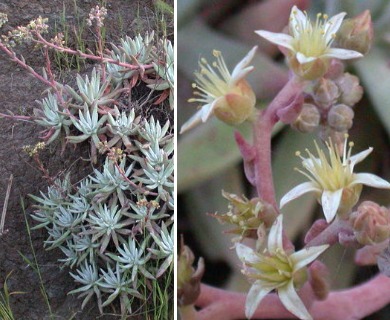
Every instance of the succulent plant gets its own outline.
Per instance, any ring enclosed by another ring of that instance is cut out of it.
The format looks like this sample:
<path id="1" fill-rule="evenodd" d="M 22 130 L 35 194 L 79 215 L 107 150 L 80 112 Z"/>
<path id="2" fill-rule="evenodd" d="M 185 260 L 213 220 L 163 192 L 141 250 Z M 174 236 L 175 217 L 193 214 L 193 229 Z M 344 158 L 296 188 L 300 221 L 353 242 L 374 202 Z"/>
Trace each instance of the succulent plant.
<path id="1" fill-rule="evenodd" d="M 148 238 L 144 240 L 141 246 L 138 246 L 135 240 L 129 237 L 127 243 L 123 243 L 122 247 L 117 248 L 119 254 L 115 254 L 109 253 L 107 255 L 117 262 L 122 270 L 131 270 L 131 281 L 135 287 L 137 286 L 138 272 L 147 278 L 154 280 L 154 276 L 146 269 L 146 265 L 149 260 L 151 255 L 146 252 L 145 248 L 148 242 Z"/>
<path id="2" fill-rule="evenodd" d="M 103 291 L 110 293 L 110 294 L 106 300 L 102 305 L 104 307 L 112 303 L 112 301 L 118 297 L 120 298 L 121 314 L 125 314 L 127 310 L 131 315 L 132 311 L 131 306 L 131 302 L 128 296 L 136 297 L 140 299 L 143 299 L 142 295 L 135 289 L 133 288 L 131 280 L 127 277 L 127 272 L 121 269 L 118 263 L 116 263 L 115 272 L 108 264 L 106 270 L 100 269 L 102 277 L 100 281 L 98 282 Z"/>
<path id="3" fill-rule="evenodd" d="M 82 304 L 82 308 L 84 308 L 86 304 L 91 298 L 95 294 L 98 299 L 98 305 L 101 312 L 102 310 L 101 293 L 99 289 L 99 282 L 100 278 L 95 264 L 88 264 L 86 263 L 79 268 L 81 269 L 77 269 L 77 274 L 70 273 L 73 278 L 77 282 L 83 285 L 76 289 L 69 292 L 68 294 L 81 293 L 79 296 L 80 297 L 86 296 L 85 297 Z"/>
<path id="4" fill-rule="evenodd" d="M 153 63 L 154 68 L 158 77 L 153 81 L 149 81 L 148 87 L 154 90 L 165 90 L 167 93 L 164 95 L 169 95 L 169 104 L 172 111 L 174 107 L 174 52 L 173 47 L 170 41 L 165 39 L 160 41 L 161 45 L 162 58 L 156 59 Z M 166 98 L 163 94 L 157 103 Z"/>
<path id="5" fill-rule="evenodd" d="M 161 265 L 156 275 L 157 279 L 159 277 L 172 265 L 174 256 L 174 229 L 172 226 L 170 234 L 164 222 L 162 222 L 161 233 L 160 235 L 153 233 L 151 235 L 158 246 L 159 249 L 155 249 L 149 248 L 148 250 L 152 253 L 159 259 L 166 259 Z"/>
<path id="6" fill-rule="evenodd" d="M 118 47 L 112 44 L 112 51 L 110 57 L 115 60 L 123 63 L 136 64 L 138 65 L 143 64 L 147 64 L 151 62 L 152 57 L 152 53 L 154 49 L 154 31 L 150 34 L 146 33 L 145 38 L 138 34 L 134 39 L 127 36 L 123 39 L 121 39 L 121 45 Z M 112 63 L 107 63 L 107 69 L 108 73 L 117 83 L 130 78 L 136 75 L 138 71 L 122 66 Z"/>
<path id="7" fill-rule="evenodd" d="M 163 125 L 152 116 L 148 119 L 141 117 L 136 108 L 126 107 L 122 102 L 129 97 L 124 95 L 140 80 L 158 80 L 158 86 L 153 86 L 155 90 L 173 90 L 173 48 L 168 41 L 158 43 L 162 48 L 157 56 L 153 33 L 133 38 L 126 37 L 118 47 L 112 45 L 112 52 L 104 58 L 116 60 L 120 63 L 137 66 L 150 65 L 146 76 L 141 68 L 136 69 L 112 63 L 102 63 L 99 69 L 94 67 L 90 75 L 77 75 L 75 88 L 57 83 L 59 90 L 56 94 L 48 93 L 34 112 L 36 122 L 45 128 L 45 139 L 49 143 L 59 139 L 68 144 L 90 144 L 93 170 L 90 175 L 74 185 L 70 184 L 70 173 L 38 195 L 30 195 L 36 204 L 32 217 L 37 223 L 33 229 L 46 228 L 48 236 L 44 243 L 46 250 L 60 249 L 64 255 L 57 261 L 71 269 L 70 273 L 79 287 L 69 292 L 83 298 L 82 308 L 96 295 L 100 311 L 119 300 L 123 317 L 130 312 L 133 299 L 143 299 L 147 287 L 141 286 L 139 279 L 156 279 L 168 271 L 173 258 L 173 227 L 168 231 L 174 206 L 174 163 L 173 159 L 174 141 L 169 120 Z"/>
<path id="8" fill-rule="evenodd" d="M 70 127 L 72 123 L 69 116 L 58 105 L 57 98 L 52 94 L 48 92 L 48 96 L 41 101 L 43 102 L 37 101 L 41 108 L 35 108 L 34 111 L 36 118 L 35 122 L 44 127 L 49 127 L 45 130 L 48 135 L 47 145 L 49 144 L 59 137 L 62 130 L 64 131 L 67 136 L 70 132 L 69 126 Z"/>
<path id="9" fill-rule="evenodd" d="M 66 92 L 76 100 L 76 107 L 80 105 L 86 104 L 89 108 L 93 109 L 95 107 L 112 103 L 116 97 L 120 94 L 120 91 L 116 90 L 118 88 L 110 89 L 108 94 L 107 91 L 111 85 L 111 78 L 109 77 L 102 79 L 102 75 L 100 71 L 96 71 L 96 68 L 93 68 L 90 79 L 87 74 L 84 79 L 78 74 L 76 80 L 77 80 L 78 94 L 74 89 L 68 85 L 65 86 Z"/>

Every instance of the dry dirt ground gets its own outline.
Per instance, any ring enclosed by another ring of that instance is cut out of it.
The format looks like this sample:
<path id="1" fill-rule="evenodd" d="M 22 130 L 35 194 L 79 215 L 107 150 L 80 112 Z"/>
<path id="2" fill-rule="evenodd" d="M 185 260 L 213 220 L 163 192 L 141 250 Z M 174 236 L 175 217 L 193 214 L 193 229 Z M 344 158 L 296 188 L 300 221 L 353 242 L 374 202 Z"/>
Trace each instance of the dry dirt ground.
<path id="1" fill-rule="evenodd" d="M 10 195 L 5 226 L 9 232 L 0 236 L 0 290 L 7 274 L 12 273 L 7 282 L 11 291 L 21 291 L 25 293 L 12 296 L 11 303 L 16 319 L 21 320 L 48 319 L 48 309 L 41 294 L 38 276 L 22 258 L 20 253 L 32 260 L 33 258 L 23 212 L 21 206 L 21 199 L 24 199 L 27 215 L 32 212 L 32 204 L 27 194 L 38 194 L 40 190 L 47 191 L 47 185 L 34 163 L 21 149 L 26 145 L 33 145 L 38 142 L 39 127 L 32 122 L 16 122 L 0 118 L 0 208 L 2 208 L 9 178 L 12 173 L 14 177 Z M 80 311 L 81 301 L 74 296 L 68 296 L 67 292 L 75 288 L 75 284 L 67 269 L 60 270 L 57 260 L 61 255 L 60 250 L 44 251 L 43 242 L 47 237 L 44 229 L 31 231 L 32 242 L 43 277 L 43 281 L 53 312 L 57 319 L 79 319 L 114 319 L 108 315 L 100 316 L 94 303 L 89 303 L 84 310 Z M 40 15 L 49 18 L 49 25 L 54 26 L 55 21 L 59 22 L 66 7 L 66 20 L 70 27 L 76 23 L 76 18 L 87 18 L 90 9 L 98 3 L 90 0 L 0 0 L 0 12 L 7 13 L 9 21 L 8 26 L 24 25 Z M 0 112 L 4 113 L 9 110 L 17 114 L 31 114 L 36 105 L 35 100 L 43 98 L 42 93 L 45 87 L 25 71 L 9 61 L 4 55 L 0 53 Z M 150 1 L 111 0 L 106 2 L 108 16 L 106 24 L 108 40 L 115 42 L 123 33 L 133 36 L 137 32 L 154 28 L 155 21 L 154 4 Z M 91 166 L 80 158 L 89 156 L 78 149 L 68 149 L 63 156 L 58 148 L 53 147 L 43 152 L 42 159 L 51 174 L 55 175 L 72 166 L 74 179 L 88 175 L 91 171 Z M 38 70 L 42 67 L 42 58 L 39 51 L 25 48 L 23 54 L 29 64 Z M 5 33 L 8 27 L 3 27 L 0 33 Z M 31 226 L 35 223 L 28 217 L 28 221 Z"/>

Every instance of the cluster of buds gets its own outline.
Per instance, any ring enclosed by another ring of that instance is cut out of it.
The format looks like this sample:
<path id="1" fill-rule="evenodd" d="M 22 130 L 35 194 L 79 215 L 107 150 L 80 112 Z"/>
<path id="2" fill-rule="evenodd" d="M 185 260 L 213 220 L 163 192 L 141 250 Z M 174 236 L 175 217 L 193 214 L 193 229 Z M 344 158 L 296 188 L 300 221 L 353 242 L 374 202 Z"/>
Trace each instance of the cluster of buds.
<path id="1" fill-rule="evenodd" d="M 28 29 L 32 31 L 36 31 L 38 33 L 47 33 L 48 28 L 49 26 L 47 25 L 48 19 L 49 18 L 42 18 L 40 15 L 37 19 L 30 21 L 28 25 L 27 26 Z"/>
<path id="2" fill-rule="evenodd" d="M 107 10 L 105 7 L 101 7 L 101 9 L 98 5 L 94 8 L 92 8 L 89 14 L 89 18 L 87 20 L 87 24 L 88 26 L 92 26 L 93 24 L 94 19 L 96 22 L 97 27 L 103 27 L 104 23 L 104 20 L 107 14 Z"/>
<path id="3" fill-rule="evenodd" d="M 12 30 L 8 32 L 8 36 L 2 35 L 2 42 L 8 47 L 13 47 L 17 44 L 25 43 L 30 43 L 33 39 L 33 32 L 40 33 L 47 33 L 48 27 L 47 23 L 49 19 L 45 18 L 42 18 L 40 15 L 37 19 L 31 20 L 27 26 L 19 26 Z M 8 21 L 7 15 L 0 13 L 0 27 L 6 22 Z"/>
<path id="4" fill-rule="evenodd" d="M 126 156 L 121 148 L 114 147 L 109 149 L 107 155 L 108 159 L 115 163 L 120 163 L 123 159 Z"/>
<path id="5" fill-rule="evenodd" d="M 359 206 L 356 211 L 352 213 L 350 217 L 350 221 L 352 225 L 356 239 L 360 244 L 367 245 L 371 245 L 375 244 L 380 243 L 390 238 L 390 210 L 371 201 L 363 201 Z"/>
<path id="6" fill-rule="evenodd" d="M 136 205 L 139 207 L 156 208 L 156 209 L 160 208 L 158 201 L 153 200 L 149 202 L 146 198 L 142 198 L 136 202 Z"/>
<path id="7" fill-rule="evenodd" d="M 302 132 L 311 132 L 320 128 L 320 134 L 324 141 L 330 137 L 334 140 L 342 140 L 344 136 L 352 126 L 354 115 L 353 106 L 359 102 L 363 95 L 363 88 L 360 86 L 358 77 L 343 71 L 342 63 L 334 61 L 331 66 L 328 74 L 324 77 L 316 81 L 310 92 L 306 94 L 302 108 L 296 120 L 292 125 L 294 128 Z"/>
<path id="8" fill-rule="evenodd" d="M 5 24 L 8 22 L 8 18 L 7 14 L 3 13 L 0 12 L 0 28 Z"/>
<path id="9" fill-rule="evenodd" d="M 32 157 L 39 153 L 39 151 L 44 149 L 46 145 L 45 144 L 44 142 L 38 142 L 37 144 L 33 146 L 29 145 L 23 146 L 23 151 L 27 153 L 30 157 Z"/>
<path id="10" fill-rule="evenodd" d="M 54 38 L 51 39 L 51 43 L 52 43 L 59 47 L 64 47 L 65 43 L 64 38 L 64 34 L 62 33 L 57 33 Z"/>
<path id="11" fill-rule="evenodd" d="M 230 202 L 228 207 L 229 211 L 225 214 L 213 214 L 213 216 L 223 223 L 227 223 L 235 227 L 225 232 L 239 235 L 235 238 L 234 241 L 240 241 L 245 238 L 263 239 L 277 216 L 276 212 L 272 205 L 266 203 L 259 198 L 254 198 L 250 200 L 243 196 L 242 197 L 222 191 L 222 195 Z"/>
<path id="12" fill-rule="evenodd" d="M 200 293 L 200 288 L 201 280 L 205 271 L 205 267 L 203 258 L 199 258 L 196 270 L 192 267 L 195 259 L 194 255 L 190 248 L 184 244 L 183 237 L 181 240 L 181 247 L 180 252 L 178 256 L 177 273 L 177 286 L 178 304 L 180 307 L 194 304 L 198 297 Z"/>

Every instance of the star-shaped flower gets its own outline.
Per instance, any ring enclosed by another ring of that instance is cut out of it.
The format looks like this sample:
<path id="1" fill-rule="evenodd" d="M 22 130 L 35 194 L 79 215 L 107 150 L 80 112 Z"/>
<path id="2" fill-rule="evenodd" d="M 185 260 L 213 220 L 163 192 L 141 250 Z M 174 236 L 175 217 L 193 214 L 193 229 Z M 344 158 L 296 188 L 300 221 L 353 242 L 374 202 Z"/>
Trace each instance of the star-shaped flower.
<path id="1" fill-rule="evenodd" d="M 362 161 L 372 152 L 373 148 L 371 147 L 353 156 L 351 154 L 353 143 L 347 143 L 347 138 L 344 143 L 343 156 L 340 155 L 336 146 L 330 141 L 326 144 L 330 158 L 327 158 L 324 151 L 315 143 L 316 149 L 318 154 L 318 158 L 307 150 L 308 158 L 303 158 L 298 151 L 297 155 L 301 157 L 303 166 L 308 172 L 297 170 L 311 180 L 298 185 L 291 190 L 281 199 L 280 204 L 281 209 L 287 203 L 295 199 L 308 192 L 315 192 L 323 208 L 324 213 L 327 223 L 331 222 L 335 217 L 337 213 L 342 214 L 348 213 L 357 202 L 360 196 L 362 185 L 367 185 L 372 187 L 390 189 L 390 183 L 379 177 L 373 174 L 367 173 L 354 173 L 354 165 Z M 347 145 L 349 146 L 348 152 Z"/>
<path id="2" fill-rule="evenodd" d="M 239 243 L 236 246 L 236 251 L 239 258 L 243 261 L 244 265 L 243 273 L 249 278 L 255 280 L 247 296 L 245 310 L 246 317 L 251 318 L 256 310 L 261 301 L 267 294 L 273 290 L 277 291 L 280 299 L 286 309 L 301 319 L 312 319 L 312 318 L 296 291 L 296 286 L 302 285 L 306 279 L 306 266 L 312 262 L 330 246 L 328 245 L 315 246 L 305 248 L 297 252 L 291 254 L 284 251 L 282 237 L 282 224 L 283 216 L 279 215 L 270 230 L 268 237 L 268 247 L 263 253 L 259 253 L 248 247 Z"/>
<path id="3" fill-rule="evenodd" d="M 257 47 L 254 47 L 236 66 L 231 74 L 227 67 L 220 51 L 214 50 L 213 54 L 216 59 L 210 66 L 205 59 L 201 59 L 199 63 L 200 70 L 194 74 L 196 79 L 193 85 L 195 98 L 189 99 L 189 102 L 198 102 L 202 104 L 201 109 L 192 116 L 181 128 L 181 133 L 191 129 L 202 122 L 206 122 L 213 114 L 223 121 L 229 124 L 234 125 L 240 124 L 253 115 L 256 98 L 252 89 L 245 78 L 253 69 L 253 66 L 248 66 L 255 54 Z"/>
<path id="4" fill-rule="evenodd" d="M 327 15 L 319 13 L 315 23 L 311 22 L 306 12 L 303 12 L 295 6 L 291 9 L 289 29 L 290 34 L 281 33 L 277 33 L 261 30 L 255 32 L 260 36 L 273 43 L 287 49 L 287 55 L 289 63 L 296 74 L 309 80 L 320 77 L 327 71 L 328 63 L 331 58 L 344 59 L 350 59 L 362 57 L 363 55 L 356 51 L 339 48 L 332 48 L 331 46 L 342 23 L 346 13 L 340 13 L 329 19 Z"/>

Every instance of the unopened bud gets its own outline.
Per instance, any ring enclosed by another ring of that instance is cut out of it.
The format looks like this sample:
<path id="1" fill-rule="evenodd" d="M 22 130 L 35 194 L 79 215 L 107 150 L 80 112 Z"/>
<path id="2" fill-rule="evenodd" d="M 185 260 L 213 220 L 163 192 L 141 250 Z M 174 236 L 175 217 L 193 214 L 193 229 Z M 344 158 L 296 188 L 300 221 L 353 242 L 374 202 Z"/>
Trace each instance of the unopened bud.
<path id="1" fill-rule="evenodd" d="M 304 103 L 302 107 L 302 109 L 297 119 L 291 126 L 301 132 L 305 133 L 314 131 L 318 126 L 320 122 L 321 117 L 320 113 L 318 109 L 315 105 L 308 103 Z"/>
<path id="2" fill-rule="evenodd" d="M 350 19 L 345 19 L 342 24 L 342 25 L 337 33 L 337 41 L 339 45 L 343 48 L 360 52 L 360 53 L 365 54 L 368 52 L 371 46 L 373 38 L 373 27 L 369 10 L 367 10 L 362 13 L 354 18 Z"/>
<path id="3" fill-rule="evenodd" d="M 356 238 L 358 242 L 364 245 L 370 245 L 383 242 L 390 237 L 390 210 L 373 202 L 369 201 L 366 201 L 360 204 L 356 212 L 352 213 L 350 219 Z"/>
<path id="4" fill-rule="evenodd" d="M 229 211 L 225 214 L 212 214 L 212 216 L 216 218 L 221 222 L 233 225 L 233 228 L 226 232 L 239 235 L 239 237 L 235 240 L 241 241 L 244 237 L 257 238 L 259 230 L 262 226 L 268 229 L 272 226 L 277 214 L 273 206 L 263 201 L 259 198 L 248 199 L 242 195 L 242 197 L 222 191 L 222 196 L 229 201 Z"/>
<path id="5" fill-rule="evenodd" d="M 325 78 L 321 78 L 319 82 L 314 91 L 313 97 L 316 103 L 317 104 L 321 107 L 326 108 L 332 105 L 333 105 L 340 95 L 340 91 L 336 83 L 331 80 Z"/>
<path id="6" fill-rule="evenodd" d="M 329 67 L 325 75 L 324 76 L 325 78 L 333 80 L 341 76 L 344 72 L 345 66 L 344 68 L 344 63 L 342 62 L 338 59 L 332 59 Z"/>
<path id="7" fill-rule="evenodd" d="M 230 125 L 238 125 L 242 123 L 246 120 L 250 118 L 254 115 L 255 109 L 256 97 L 251 87 L 247 81 L 244 79 L 237 83 L 235 87 L 233 88 L 226 94 L 215 101 L 215 106 L 214 113 L 217 118 L 226 123 Z"/>
<path id="8" fill-rule="evenodd" d="M 309 269 L 309 280 L 314 293 L 317 299 L 322 300 L 326 299 L 330 290 L 330 277 L 329 272 L 326 266 L 321 262 L 317 260 L 313 262 Z"/>
<path id="9" fill-rule="evenodd" d="M 329 111 L 327 119 L 328 121 L 328 125 L 334 129 L 335 130 L 340 132 L 344 132 L 348 130 L 352 127 L 354 115 L 354 111 L 348 106 L 344 104 L 340 104 L 333 106 Z"/>
<path id="10" fill-rule="evenodd" d="M 300 77 L 305 80 L 313 80 L 317 79 L 321 77 L 328 71 L 330 59 L 317 59 L 312 62 L 301 64 L 297 59 L 295 54 L 289 53 L 287 56 L 287 60 L 290 67 L 294 73 Z"/>
<path id="11" fill-rule="evenodd" d="M 178 258 L 177 275 L 178 297 L 178 302 L 179 306 L 191 305 L 196 301 L 200 293 L 200 285 L 205 269 L 204 262 L 203 258 L 199 258 L 196 271 L 192 266 L 194 262 L 195 258 L 193 253 L 189 247 L 184 245 L 183 237 L 181 240 L 181 247 L 180 252 Z"/>
<path id="12" fill-rule="evenodd" d="M 359 84 L 359 79 L 357 76 L 347 73 L 344 74 L 344 75 L 335 80 L 335 81 L 339 88 L 340 92 L 340 96 L 339 100 L 340 102 L 349 106 L 353 106 L 360 101 L 363 95 L 363 88 Z"/>

